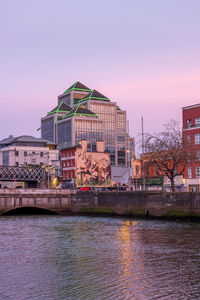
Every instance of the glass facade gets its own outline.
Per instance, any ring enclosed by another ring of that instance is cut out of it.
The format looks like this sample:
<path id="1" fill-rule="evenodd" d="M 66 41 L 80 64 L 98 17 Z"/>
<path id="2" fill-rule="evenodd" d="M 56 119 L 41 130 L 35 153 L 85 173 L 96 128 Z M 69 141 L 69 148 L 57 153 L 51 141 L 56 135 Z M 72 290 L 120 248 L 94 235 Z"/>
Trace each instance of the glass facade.
<path id="1" fill-rule="evenodd" d="M 126 114 L 123 112 L 119 112 L 118 110 L 117 115 L 117 141 L 118 157 L 117 161 L 118 165 L 124 166 L 126 163 Z"/>
<path id="2" fill-rule="evenodd" d="M 49 118 L 41 120 L 41 130 L 42 138 L 46 139 L 50 141 L 54 142 L 54 117 L 50 117 L 52 118 Z"/>
<path id="3" fill-rule="evenodd" d="M 61 123 L 58 123 L 57 127 L 58 131 L 58 144 L 63 144 L 63 146 L 66 145 L 71 145 L 72 139 L 72 120 L 70 119 L 65 121 Z"/>
<path id="4" fill-rule="evenodd" d="M 90 142 L 95 142 L 98 140 L 103 140 L 103 132 L 102 123 L 95 120 L 90 119 L 92 120 L 75 119 L 75 144 L 78 144 L 81 140 L 85 139 Z"/>
<path id="5" fill-rule="evenodd" d="M 92 102 L 90 106 L 91 111 L 98 115 L 99 119 L 103 120 L 104 124 L 104 134 L 105 150 L 106 150 L 110 152 L 110 156 L 111 164 L 114 165 L 115 163 L 115 142 L 116 122 L 116 109 L 114 103 L 113 105 L 97 102 Z"/>

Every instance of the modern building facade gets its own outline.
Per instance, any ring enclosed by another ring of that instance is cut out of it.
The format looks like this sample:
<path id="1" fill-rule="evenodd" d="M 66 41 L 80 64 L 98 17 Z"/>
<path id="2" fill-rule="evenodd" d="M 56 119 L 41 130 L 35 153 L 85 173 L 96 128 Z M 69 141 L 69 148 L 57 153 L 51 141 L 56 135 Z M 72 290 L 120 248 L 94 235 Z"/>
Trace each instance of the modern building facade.
<path id="1" fill-rule="evenodd" d="M 128 150 L 127 121 L 126 111 L 120 109 L 116 102 L 112 102 L 109 98 L 105 96 L 96 90 L 92 90 L 86 86 L 79 82 L 77 82 L 58 96 L 58 106 L 45 117 L 41 119 L 41 130 L 42 138 L 48 139 L 53 142 L 58 144 L 58 149 L 63 149 L 67 147 L 73 147 L 77 145 L 81 139 L 85 139 L 95 147 L 95 143 L 99 140 L 103 140 L 105 143 L 105 150 L 110 152 L 110 161 L 112 166 L 128 167 L 127 150 Z"/>
<path id="2" fill-rule="evenodd" d="M 101 186 L 105 186 L 106 184 L 110 184 L 110 157 L 109 153 L 104 150 L 104 141 L 97 141 L 96 144 L 95 151 L 87 146 L 89 145 L 87 140 L 82 140 L 79 145 L 61 150 L 62 174 L 62 179 L 71 182 L 77 186 L 86 186 L 90 185 Z"/>

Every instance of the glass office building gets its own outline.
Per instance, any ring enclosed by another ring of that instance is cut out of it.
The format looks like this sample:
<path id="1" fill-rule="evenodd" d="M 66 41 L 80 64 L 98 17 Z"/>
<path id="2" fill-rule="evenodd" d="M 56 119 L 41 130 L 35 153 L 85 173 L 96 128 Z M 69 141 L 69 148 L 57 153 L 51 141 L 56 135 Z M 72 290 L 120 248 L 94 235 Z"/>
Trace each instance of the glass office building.
<path id="1" fill-rule="evenodd" d="M 116 102 L 113 102 L 108 98 L 96 90 L 92 90 L 79 82 L 76 82 L 61 95 L 58 96 L 58 107 L 62 102 L 67 105 L 66 111 L 58 112 L 54 113 L 53 121 L 49 118 L 52 118 L 52 114 L 48 115 L 42 119 L 41 125 L 42 129 L 42 137 L 52 140 L 58 144 L 58 148 L 61 149 L 77 145 L 83 138 L 95 144 L 96 141 L 100 140 L 104 140 L 105 144 L 105 150 L 110 151 L 110 157 L 111 165 L 120 166 L 127 166 L 127 122 L 126 111 L 122 110 L 118 107 Z"/>

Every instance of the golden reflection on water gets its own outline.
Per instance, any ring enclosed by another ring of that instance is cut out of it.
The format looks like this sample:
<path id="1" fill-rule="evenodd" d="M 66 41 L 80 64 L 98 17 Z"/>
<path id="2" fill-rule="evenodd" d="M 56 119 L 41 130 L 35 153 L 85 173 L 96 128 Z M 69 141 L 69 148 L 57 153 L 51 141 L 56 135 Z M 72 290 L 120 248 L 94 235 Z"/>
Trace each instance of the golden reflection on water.
<path id="1" fill-rule="evenodd" d="M 144 270 L 142 254 L 137 251 L 139 241 L 139 237 L 137 231 L 135 231 L 133 227 L 139 223 L 136 221 L 130 221 L 126 220 L 128 221 L 123 221 L 122 225 L 117 233 L 117 239 L 119 244 L 120 254 L 121 254 L 120 261 L 118 276 L 119 276 L 123 286 L 122 287 L 123 291 L 127 291 L 125 294 L 126 299 L 131 299 L 130 290 L 129 288 L 131 284 L 131 290 L 136 290 L 140 289 L 140 297 L 136 299 L 144 299 L 144 295 L 142 291 L 146 285 L 142 278 Z M 134 278 L 134 280 L 130 279 Z"/>
<path id="2" fill-rule="evenodd" d="M 117 234 L 121 256 L 120 273 L 122 273 L 124 278 L 130 275 L 131 257 L 132 255 L 131 244 L 130 225 L 134 226 L 138 223 L 135 221 L 124 221 L 122 226 Z"/>

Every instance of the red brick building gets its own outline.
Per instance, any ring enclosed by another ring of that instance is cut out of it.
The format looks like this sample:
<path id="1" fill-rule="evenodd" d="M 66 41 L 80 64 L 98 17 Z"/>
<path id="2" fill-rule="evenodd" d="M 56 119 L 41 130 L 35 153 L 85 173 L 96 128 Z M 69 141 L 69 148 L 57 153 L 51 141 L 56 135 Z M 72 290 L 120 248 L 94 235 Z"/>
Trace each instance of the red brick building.
<path id="1" fill-rule="evenodd" d="M 183 142 L 186 143 L 189 149 L 188 152 L 188 162 L 187 167 L 183 176 L 187 179 L 189 188 L 191 190 L 199 190 L 200 182 L 200 104 L 196 104 L 196 105 L 187 106 L 182 108 L 182 113 L 183 127 L 182 131 L 183 135 Z"/>
<path id="2" fill-rule="evenodd" d="M 61 150 L 62 174 L 63 180 L 71 181 L 77 185 L 75 186 L 86 186 L 90 185 L 92 180 L 93 185 L 102 185 L 110 183 L 110 155 L 108 151 L 104 151 L 104 141 L 96 141 L 96 149 L 91 152 L 89 148 L 90 144 L 86 140 L 82 140 L 80 144 L 74 147 L 69 148 Z"/>

